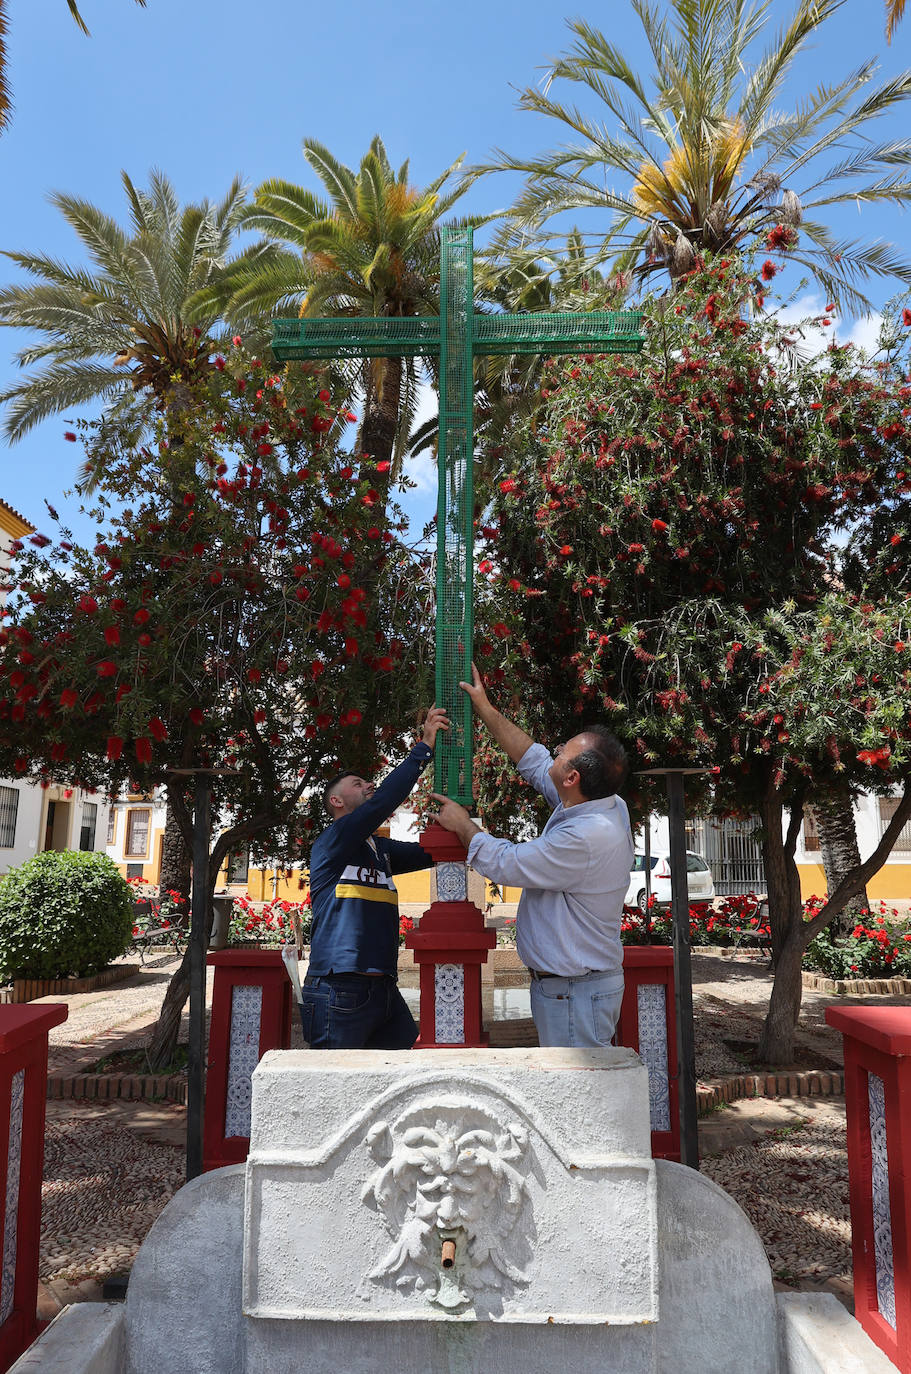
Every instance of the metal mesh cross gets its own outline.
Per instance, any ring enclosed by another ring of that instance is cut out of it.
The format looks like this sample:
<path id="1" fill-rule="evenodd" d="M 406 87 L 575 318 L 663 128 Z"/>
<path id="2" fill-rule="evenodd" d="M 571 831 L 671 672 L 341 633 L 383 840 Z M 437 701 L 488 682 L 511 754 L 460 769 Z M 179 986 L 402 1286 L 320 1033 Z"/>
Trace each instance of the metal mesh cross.
<path id="1" fill-rule="evenodd" d="M 440 396 L 438 459 L 436 658 L 436 703 L 445 708 L 454 728 L 438 738 L 435 754 L 435 788 L 467 806 L 472 804 L 472 726 L 470 702 L 457 683 L 470 679 L 473 632 L 473 363 L 474 355 L 559 354 L 639 351 L 644 343 L 641 312 L 478 314 L 473 311 L 473 230 L 442 228 L 441 237 L 440 317 L 333 319 L 278 319 L 273 322 L 272 351 L 277 361 L 404 356 L 439 356 Z"/>

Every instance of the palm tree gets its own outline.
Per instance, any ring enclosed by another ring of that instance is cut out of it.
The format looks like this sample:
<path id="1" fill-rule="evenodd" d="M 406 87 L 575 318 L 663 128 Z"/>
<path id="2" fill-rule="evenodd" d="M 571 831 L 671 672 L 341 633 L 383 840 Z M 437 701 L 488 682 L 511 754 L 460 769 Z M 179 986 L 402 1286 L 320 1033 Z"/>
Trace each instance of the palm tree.
<path id="1" fill-rule="evenodd" d="M 902 18 L 904 13 L 905 5 L 905 0 L 886 0 L 886 33 L 887 41 L 891 43 L 895 28 Z"/>
<path id="2" fill-rule="evenodd" d="M 8 31 L 7 0 L 0 0 L 0 133 L 8 124 L 12 113 L 11 92 L 6 75 L 6 36 Z M 89 35 L 89 30 L 79 10 L 75 0 L 67 0 L 67 4 L 72 17 L 84 34 Z M 140 6 L 145 7 L 147 0 L 135 0 Z"/>
<path id="3" fill-rule="evenodd" d="M 491 168 L 524 171 L 527 183 L 512 213 L 519 228 L 540 230 L 556 214 L 584 209 L 610 212 L 610 221 L 596 258 L 647 272 L 668 269 L 673 277 L 689 269 L 697 251 L 729 252 L 783 226 L 776 237 L 815 277 L 826 294 L 856 314 L 871 309 L 858 284 L 874 276 L 894 276 L 911 283 L 911 265 L 887 243 L 838 240 L 814 215 L 842 203 L 907 202 L 911 199 L 911 139 L 874 141 L 867 132 L 873 120 L 911 96 L 911 71 L 875 86 L 876 65 L 868 60 L 838 83 L 822 85 L 792 111 L 777 110 L 774 103 L 798 53 L 845 0 L 799 0 L 792 19 L 757 62 L 747 54 L 766 25 L 769 5 L 739 0 L 670 0 L 672 20 L 661 16 L 644 0 L 632 0 L 655 63 L 650 83 L 645 81 L 607 37 L 583 20 L 570 22 L 575 41 L 569 54 L 552 64 L 542 88 L 523 91 L 520 107 L 554 118 L 576 136 L 576 141 L 526 161 L 501 154 Z M 582 87 L 603 106 L 611 126 L 551 96 L 551 86 L 560 80 Z M 611 190 L 606 179 L 617 172 L 626 187 Z"/>
<path id="4" fill-rule="evenodd" d="M 99 400 L 108 404 L 140 392 L 162 410 L 181 396 L 184 386 L 208 361 L 220 336 L 218 311 L 191 315 L 187 303 L 227 267 L 231 244 L 244 210 L 244 189 L 236 177 L 221 202 L 181 206 L 167 177 L 153 170 L 148 191 L 138 190 L 125 171 L 121 173 L 130 211 L 129 232 L 91 203 L 58 192 L 51 198 L 82 241 L 93 267 L 73 267 L 46 256 L 8 251 L 6 255 L 32 278 L 31 282 L 0 288 L 0 324 L 36 332 L 40 338 L 17 353 L 18 365 L 31 369 L 24 381 L 0 394 L 0 404 L 7 405 L 3 434 L 13 443 L 48 416 Z"/>
<path id="5" fill-rule="evenodd" d="M 203 303 L 211 307 L 220 296 L 229 317 L 246 329 L 277 313 L 353 318 L 368 316 L 404 317 L 439 313 L 439 224 L 473 179 L 462 175 L 447 191 L 443 188 L 460 167 L 461 157 L 426 188 L 410 186 L 408 161 L 395 173 L 381 139 L 376 136 L 356 172 L 342 164 L 317 140 L 304 139 L 304 155 L 329 195 L 324 201 L 304 188 L 282 180 L 268 180 L 255 191 L 255 206 L 245 215 L 245 227 L 260 231 L 265 240 L 239 258 L 223 282 L 204 294 Z M 363 417 L 356 450 L 369 455 L 371 474 L 380 461 L 392 464 L 381 486 L 394 479 L 405 453 L 417 403 L 420 363 L 417 359 L 383 358 L 363 362 L 352 379 L 363 401 Z"/>

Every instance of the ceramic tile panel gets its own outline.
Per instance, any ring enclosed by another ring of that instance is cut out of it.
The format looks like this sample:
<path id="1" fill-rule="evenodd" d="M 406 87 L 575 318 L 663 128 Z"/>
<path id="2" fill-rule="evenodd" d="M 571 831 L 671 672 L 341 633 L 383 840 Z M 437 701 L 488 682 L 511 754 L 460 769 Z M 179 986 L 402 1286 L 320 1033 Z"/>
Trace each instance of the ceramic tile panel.
<path id="1" fill-rule="evenodd" d="M 884 1083 L 877 1075 L 870 1073 L 868 1077 L 868 1094 L 872 1156 L 872 1198 L 877 1301 L 879 1312 L 892 1328 L 896 1328 L 894 1272 L 891 1214 L 889 1194 L 889 1180 Z"/>
<path id="2" fill-rule="evenodd" d="M 464 964 L 442 964 L 435 966 L 435 1039 L 437 1044 L 464 1044 L 465 1039 L 464 1024 Z"/>
<path id="3" fill-rule="evenodd" d="M 12 1078 L 11 1089 L 6 1201 L 3 1226 L 2 1279 L 0 1283 L 0 1324 L 7 1321 L 13 1310 L 16 1272 L 19 1190 L 24 1098 L 25 1070 L 20 1069 Z"/>
<path id="4" fill-rule="evenodd" d="M 232 992 L 231 1018 L 225 1123 L 225 1137 L 250 1135 L 252 1091 L 251 1076 L 260 1059 L 259 1049 L 263 990 L 261 986 L 246 986 L 236 985 Z"/>
<path id="5" fill-rule="evenodd" d="M 666 991 L 663 984 L 641 983 L 637 989 L 639 1054 L 648 1071 L 650 1120 L 652 1131 L 667 1131 L 671 1129 L 666 1008 Z"/>
<path id="6" fill-rule="evenodd" d="M 466 863 L 444 862 L 436 865 L 437 899 L 441 901 L 460 901 L 467 900 L 468 894 L 468 871 Z"/>

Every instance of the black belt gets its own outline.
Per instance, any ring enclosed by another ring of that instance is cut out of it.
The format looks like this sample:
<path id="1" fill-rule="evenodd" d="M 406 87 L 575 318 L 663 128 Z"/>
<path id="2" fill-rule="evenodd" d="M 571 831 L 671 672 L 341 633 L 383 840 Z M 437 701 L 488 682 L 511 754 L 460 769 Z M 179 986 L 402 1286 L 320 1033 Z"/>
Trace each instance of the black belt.
<path id="1" fill-rule="evenodd" d="M 569 975 L 559 975 L 549 972 L 532 969 L 528 969 L 529 973 L 532 979 L 538 981 L 550 978 L 561 977 L 565 977 Z"/>

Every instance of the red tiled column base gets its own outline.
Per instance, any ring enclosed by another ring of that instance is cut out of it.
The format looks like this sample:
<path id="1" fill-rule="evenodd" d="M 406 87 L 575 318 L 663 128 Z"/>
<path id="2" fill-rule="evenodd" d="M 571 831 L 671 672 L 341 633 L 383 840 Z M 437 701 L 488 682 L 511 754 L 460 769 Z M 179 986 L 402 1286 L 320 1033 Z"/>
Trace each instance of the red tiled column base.
<path id="1" fill-rule="evenodd" d="M 855 1309 L 855 1316 L 873 1340 L 903 1374 L 911 1374 L 911 1008 L 891 1007 L 827 1008 L 826 1021 L 842 1032 L 844 1039 L 846 1107 Z M 869 1104 L 870 1074 L 880 1078 L 884 1092 L 886 1151 L 888 1159 L 888 1198 L 891 1223 L 892 1267 L 894 1282 L 895 1328 L 882 1314 L 878 1297 L 873 1197 L 873 1146 Z"/>
<path id="2" fill-rule="evenodd" d="M 623 946 L 624 993 L 615 1038 L 617 1044 L 634 1050 L 638 1053 L 647 1053 L 645 1047 L 640 1051 L 638 988 L 642 985 L 660 985 L 664 987 L 665 1019 L 670 1129 L 651 1131 L 652 1157 L 680 1161 L 680 1135 L 676 1019 L 675 1008 L 673 950 L 668 946 Z"/>

